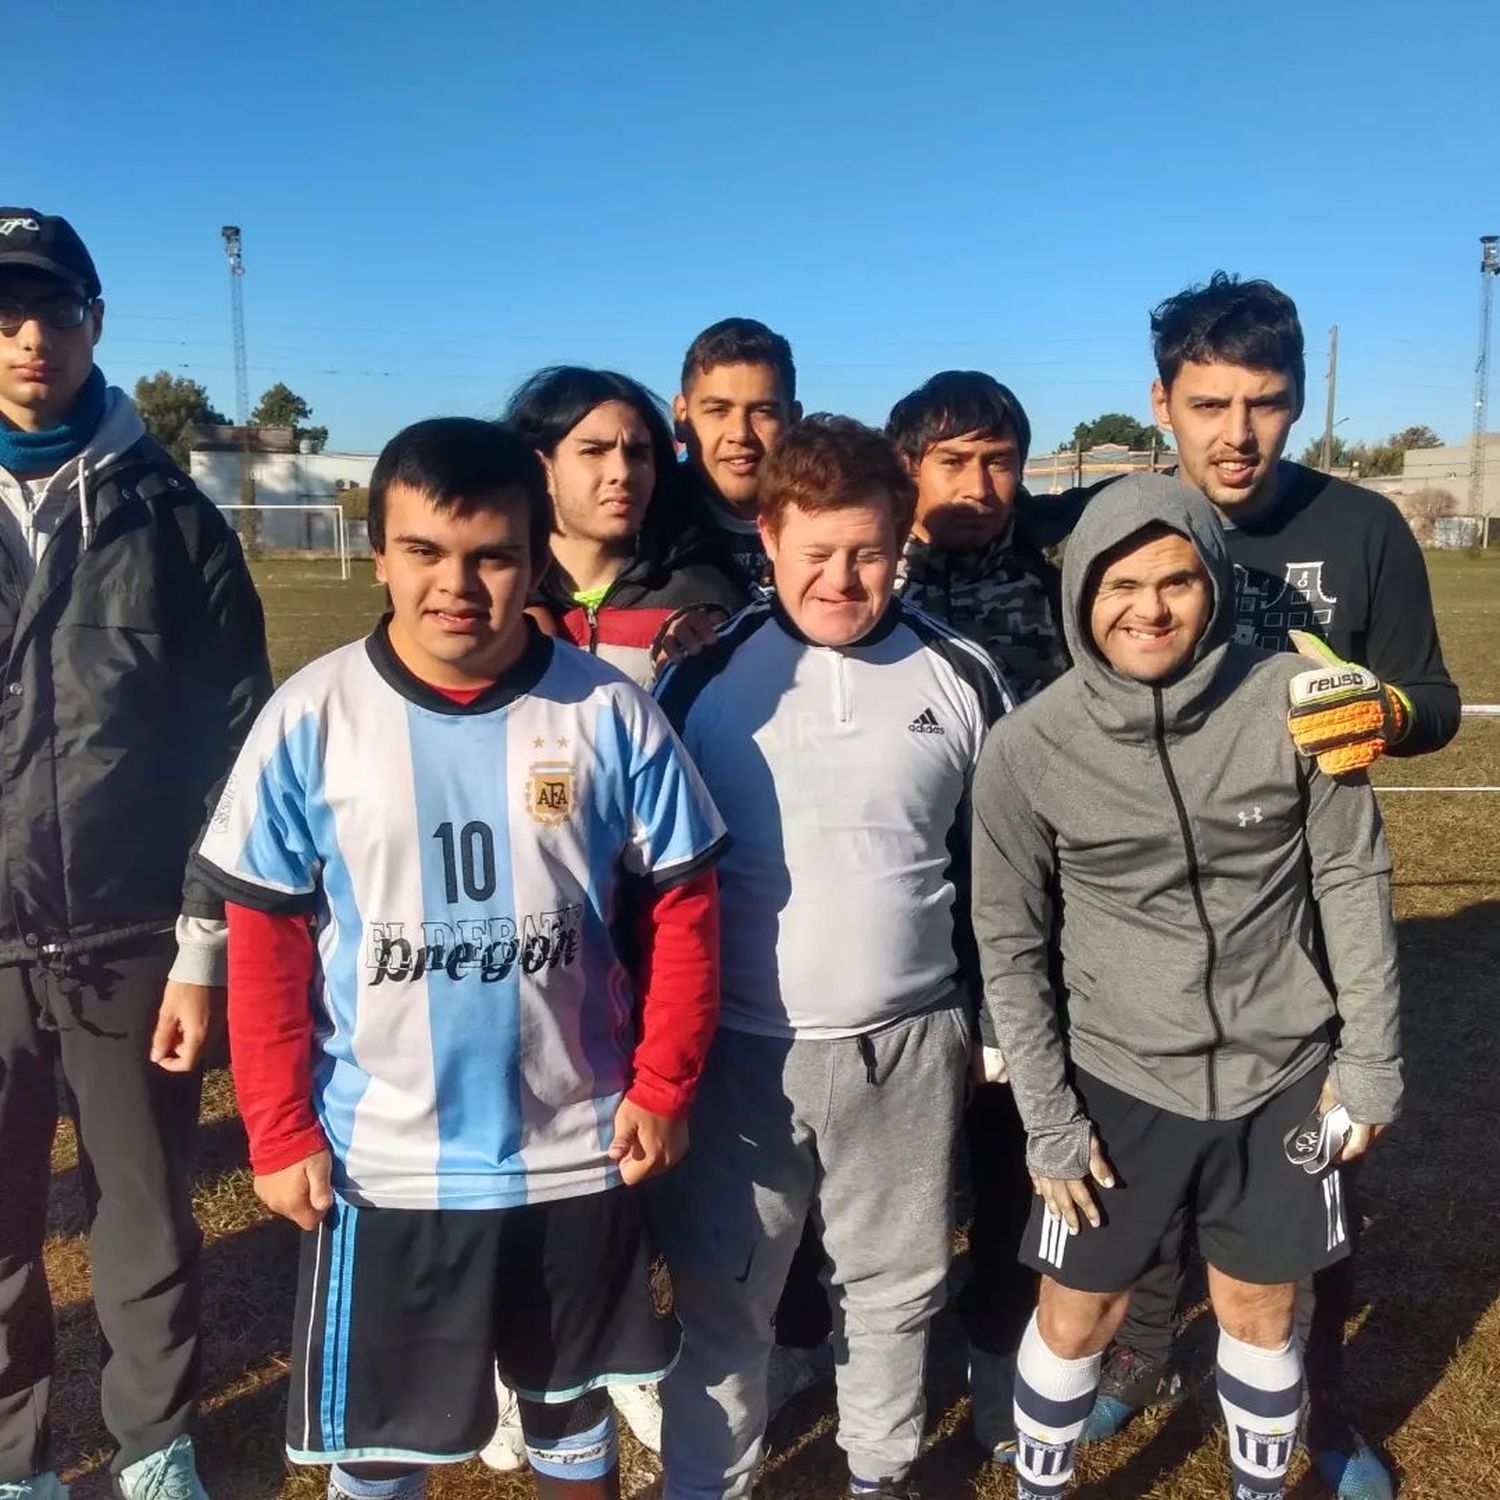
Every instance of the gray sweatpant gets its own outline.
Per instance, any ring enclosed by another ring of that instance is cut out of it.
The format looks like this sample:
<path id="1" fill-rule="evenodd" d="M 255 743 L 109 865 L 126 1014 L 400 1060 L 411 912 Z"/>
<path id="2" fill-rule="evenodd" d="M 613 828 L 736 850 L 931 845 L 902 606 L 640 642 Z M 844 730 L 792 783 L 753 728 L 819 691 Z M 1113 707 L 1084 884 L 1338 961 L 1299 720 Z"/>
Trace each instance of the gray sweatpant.
<path id="1" fill-rule="evenodd" d="M 176 944 L 168 934 L 73 960 L 65 965 L 20 964 L 0 967 L 0 1488 L 36 1475 L 47 1463 L 47 1406 L 54 1355 L 53 1311 L 43 1261 L 52 1141 L 58 1116 L 57 1067 L 61 1064 L 77 1129 L 81 1181 L 88 1220 L 93 1299 L 105 1344 L 101 1397 L 105 1422 L 119 1444 L 115 1473 L 169 1443 L 188 1428 L 199 1384 L 200 1235 L 191 1204 L 191 1168 L 202 1074 L 168 1074 L 148 1061 L 150 1041 Z"/>
<path id="2" fill-rule="evenodd" d="M 929 1321 L 942 1305 L 952 1237 L 952 1161 L 965 1085 L 969 1037 L 967 1012 L 956 997 L 859 1037 L 833 1041 L 772 1039 L 721 1029 L 713 1044 L 691 1116 L 691 1144 L 684 1162 L 651 1185 L 653 1225 L 670 1271 L 684 1340 L 678 1364 L 663 1385 L 664 1500 L 729 1500 L 750 1495 L 767 1420 L 766 1379 L 775 1310 L 809 1211 L 827 1252 L 838 1390 L 839 1438 L 854 1477 L 865 1480 L 903 1477 L 918 1453 L 925 1412 L 923 1390 Z"/>

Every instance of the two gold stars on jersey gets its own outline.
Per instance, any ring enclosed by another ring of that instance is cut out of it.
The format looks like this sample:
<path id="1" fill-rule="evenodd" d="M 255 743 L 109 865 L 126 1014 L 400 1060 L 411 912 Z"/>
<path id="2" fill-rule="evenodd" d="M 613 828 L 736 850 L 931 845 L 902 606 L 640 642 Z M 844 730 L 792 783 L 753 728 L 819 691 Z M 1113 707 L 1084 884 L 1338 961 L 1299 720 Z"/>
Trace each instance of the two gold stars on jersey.
<path id="1" fill-rule="evenodd" d="M 558 759 L 533 762 L 530 767 L 525 791 L 528 811 L 533 819 L 544 826 L 557 827 L 565 823 L 572 814 L 574 799 L 574 773 L 571 761 Z M 569 743 L 567 736 L 558 736 L 555 742 L 558 749 L 566 749 Z M 542 750 L 546 745 L 545 739 L 539 736 L 533 739 L 533 749 Z"/>

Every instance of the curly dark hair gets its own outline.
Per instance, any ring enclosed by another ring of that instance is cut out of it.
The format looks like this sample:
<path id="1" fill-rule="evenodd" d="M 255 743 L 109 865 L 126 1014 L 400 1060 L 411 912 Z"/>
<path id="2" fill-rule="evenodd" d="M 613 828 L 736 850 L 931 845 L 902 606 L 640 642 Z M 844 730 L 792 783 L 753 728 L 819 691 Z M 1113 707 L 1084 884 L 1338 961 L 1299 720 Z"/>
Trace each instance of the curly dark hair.
<path id="1" fill-rule="evenodd" d="M 1243 280 L 1220 269 L 1203 285 L 1193 285 L 1160 303 L 1151 313 L 1153 351 L 1161 384 L 1169 390 L 1183 363 L 1226 363 L 1256 370 L 1272 370 L 1293 375 L 1299 403 L 1306 389 L 1304 336 L 1294 301 L 1272 283 L 1264 279 Z"/>

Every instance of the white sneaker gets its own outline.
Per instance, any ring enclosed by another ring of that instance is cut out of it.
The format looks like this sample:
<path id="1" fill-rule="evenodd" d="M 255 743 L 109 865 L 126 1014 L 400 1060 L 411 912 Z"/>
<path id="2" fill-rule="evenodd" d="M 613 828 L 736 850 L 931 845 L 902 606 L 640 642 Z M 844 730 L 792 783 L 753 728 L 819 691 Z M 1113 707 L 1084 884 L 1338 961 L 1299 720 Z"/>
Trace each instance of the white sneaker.
<path id="1" fill-rule="evenodd" d="M 478 1455 L 483 1464 L 496 1471 L 509 1473 L 527 1466 L 526 1446 L 520 1419 L 517 1395 L 501 1382 L 497 1374 L 495 1383 L 499 1410 L 497 1426 L 490 1441 Z"/>
<path id="2" fill-rule="evenodd" d="M 68 1500 L 70 1490 L 54 1473 L 50 1471 L 24 1481 L 0 1483 L 0 1500 Z"/>
<path id="3" fill-rule="evenodd" d="M 652 1383 L 639 1385 L 611 1385 L 608 1390 L 611 1401 L 639 1443 L 658 1456 L 661 1450 L 662 1409 L 658 1385 Z"/>
<path id="4" fill-rule="evenodd" d="M 834 1357 L 831 1344 L 826 1342 L 812 1349 L 774 1347 L 769 1360 L 767 1383 L 767 1419 L 775 1416 L 793 1397 L 832 1378 L 834 1370 Z"/>

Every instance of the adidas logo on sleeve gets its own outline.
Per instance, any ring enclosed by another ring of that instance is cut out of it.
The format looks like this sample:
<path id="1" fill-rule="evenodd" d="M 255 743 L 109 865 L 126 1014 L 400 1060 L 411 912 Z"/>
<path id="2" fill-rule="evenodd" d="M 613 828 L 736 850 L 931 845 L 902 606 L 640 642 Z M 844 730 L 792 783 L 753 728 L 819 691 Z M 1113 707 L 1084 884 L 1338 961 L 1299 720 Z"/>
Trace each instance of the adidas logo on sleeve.
<path id="1" fill-rule="evenodd" d="M 926 708 L 907 726 L 910 733 L 945 735 L 947 730 L 939 723 L 931 708 Z"/>

